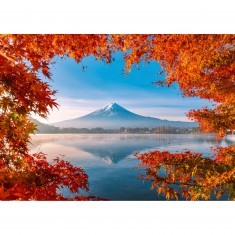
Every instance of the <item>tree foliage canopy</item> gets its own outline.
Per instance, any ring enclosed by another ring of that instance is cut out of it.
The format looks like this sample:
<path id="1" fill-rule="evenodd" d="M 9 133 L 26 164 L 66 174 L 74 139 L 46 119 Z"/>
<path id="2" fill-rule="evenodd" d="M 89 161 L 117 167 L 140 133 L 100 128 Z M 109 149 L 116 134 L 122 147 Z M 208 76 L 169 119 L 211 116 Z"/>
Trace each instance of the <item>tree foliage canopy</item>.
<path id="1" fill-rule="evenodd" d="M 34 131 L 35 127 L 28 117 L 32 112 L 46 118 L 50 109 L 57 107 L 55 96 L 56 92 L 51 90 L 50 85 L 39 77 L 40 72 L 47 78 L 51 80 L 50 65 L 54 63 L 56 57 L 70 57 L 79 63 L 85 56 L 94 55 L 96 59 L 109 63 L 112 61 L 112 54 L 117 51 L 123 51 L 126 64 L 125 69 L 128 74 L 132 66 L 144 61 L 159 61 L 166 79 L 157 84 L 170 86 L 174 82 L 178 83 L 183 95 L 187 97 L 197 96 L 213 102 L 214 109 L 205 108 L 190 111 L 188 115 L 191 119 L 197 121 L 203 130 L 216 133 L 220 136 L 226 135 L 226 129 L 235 130 L 235 73 L 234 35 L 0 35 L 0 166 L 0 199 L 67 200 L 57 191 L 61 187 L 68 186 L 71 192 L 76 192 L 80 189 L 88 190 L 87 176 L 81 168 L 71 166 L 68 162 L 57 160 L 49 164 L 43 154 L 30 155 L 27 146 L 30 139 L 28 135 Z M 154 153 L 157 157 L 161 155 Z M 86 199 L 81 197 L 76 199 Z"/>

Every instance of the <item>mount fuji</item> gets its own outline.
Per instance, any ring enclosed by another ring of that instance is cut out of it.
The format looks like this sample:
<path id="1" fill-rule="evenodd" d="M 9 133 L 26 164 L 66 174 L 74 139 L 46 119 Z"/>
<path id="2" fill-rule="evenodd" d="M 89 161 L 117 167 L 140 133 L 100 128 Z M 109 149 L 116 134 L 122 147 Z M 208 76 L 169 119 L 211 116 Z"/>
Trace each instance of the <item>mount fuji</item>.
<path id="1" fill-rule="evenodd" d="M 181 128 L 197 127 L 197 124 L 193 122 L 169 121 L 151 117 L 142 116 L 129 111 L 126 109 L 115 103 L 111 103 L 98 110 L 84 116 L 77 118 L 63 121 L 49 124 L 56 127 L 65 128 L 98 128 L 100 127 L 106 129 L 118 129 L 122 127 L 127 127 L 136 128 L 134 127 L 142 128 L 146 127 L 151 128 L 162 126 L 180 127 Z"/>

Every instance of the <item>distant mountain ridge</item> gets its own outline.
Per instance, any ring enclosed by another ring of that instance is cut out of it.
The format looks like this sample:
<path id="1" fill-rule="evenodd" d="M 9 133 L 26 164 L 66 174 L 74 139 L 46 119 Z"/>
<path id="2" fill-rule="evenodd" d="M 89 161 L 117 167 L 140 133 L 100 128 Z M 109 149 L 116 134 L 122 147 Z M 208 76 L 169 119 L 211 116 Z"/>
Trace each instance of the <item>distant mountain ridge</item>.
<path id="1" fill-rule="evenodd" d="M 152 128 L 162 126 L 167 126 L 183 128 L 195 127 L 199 126 L 193 122 L 171 121 L 159 119 L 158 118 L 142 116 L 129 111 L 116 103 L 110 103 L 102 108 L 84 116 L 77 118 L 49 124 L 60 128 L 95 128 L 114 129 L 118 129 L 122 127 L 139 128 Z"/>
<path id="2" fill-rule="evenodd" d="M 36 134 L 41 133 L 46 133 L 44 134 L 51 133 L 58 133 L 60 132 L 60 128 L 49 125 L 42 123 L 35 119 L 31 117 L 29 117 L 31 121 L 35 124 L 37 129 L 35 131 Z"/>

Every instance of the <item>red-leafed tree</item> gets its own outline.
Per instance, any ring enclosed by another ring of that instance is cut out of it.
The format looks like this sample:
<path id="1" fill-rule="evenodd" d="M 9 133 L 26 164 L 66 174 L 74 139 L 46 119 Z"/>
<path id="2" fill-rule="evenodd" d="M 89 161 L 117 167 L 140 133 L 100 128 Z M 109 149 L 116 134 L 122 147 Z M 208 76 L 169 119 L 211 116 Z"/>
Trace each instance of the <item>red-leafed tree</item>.
<path id="1" fill-rule="evenodd" d="M 165 80 L 156 82 L 159 85 L 165 85 L 169 86 L 176 81 L 184 97 L 191 97 L 197 96 L 212 101 L 214 108 L 212 109 L 205 107 L 199 110 L 192 110 L 188 113 L 188 117 L 197 122 L 203 131 L 217 133 L 218 138 L 223 137 L 227 130 L 235 130 L 235 35 L 123 35 L 114 35 L 112 38 L 114 47 L 125 52 L 126 67 L 127 73 L 131 68 L 131 66 L 137 64 L 141 61 L 158 61 L 161 65 L 162 69 L 161 73 L 165 73 Z M 140 167 L 146 168 L 146 176 L 142 175 L 141 178 L 153 181 L 152 188 L 156 188 L 158 193 L 165 195 L 167 199 L 176 199 L 180 196 L 189 200 L 212 199 L 226 198 L 227 197 L 231 200 L 235 200 L 234 194 L 235 182 L 235 165 L 234 161 L 235 153 L 235 148 L 232 146 L 228 148 L 217 148 L 213 155 L 213 159 L 208 156 L 203 158 L 202 154 L 189 152 L 172 154 L 168 152 L 161 152 L 157 151 L 143 154 L 138 154 L 137 157 L 141 162 Z M 165 171 L 164 175 L 160 175 L 163 168 Z"/>
<path id="2" fill-rule="evenodd" d="M 0 199 L 3 200 L 71 200 L 63 196 L 60 189 L 67 186 L 71 193 L 79 193 L 79 190 L 83 190 L 88 191 L 88 177 L 81 168 L 72 166 L 70 163 L 62 160 L 56 159 L 51 164 L 47 162 L 45 155 L 41 154 L 36 154 L 30 155 L 27 146 L 30 139 L 29 134 L 35 130 L 34 124 L 30 121 L 29 116 L 32 113 L 36 113 L 42 117 L 46 117 L 50 108 L 57 107 L 54 96 L 56 92 L 51 90 L 49 84 L 42 81 L 39 77 L 40 71 L 46 78 L 50 79 L 50 73 L 49 66 L 53 63 L 53 59 L 57 56 L 74 58 L 77 62 L 81 61 L 83 57 L 93 55 L 97 58 L 108 62 L 110 58 L 109 48 L 106 35 L 1 35 L 0 38 Z M 95 199 L 92 197 L 85 197 L 77 196 L 72 199 L 81 200 Z"/>

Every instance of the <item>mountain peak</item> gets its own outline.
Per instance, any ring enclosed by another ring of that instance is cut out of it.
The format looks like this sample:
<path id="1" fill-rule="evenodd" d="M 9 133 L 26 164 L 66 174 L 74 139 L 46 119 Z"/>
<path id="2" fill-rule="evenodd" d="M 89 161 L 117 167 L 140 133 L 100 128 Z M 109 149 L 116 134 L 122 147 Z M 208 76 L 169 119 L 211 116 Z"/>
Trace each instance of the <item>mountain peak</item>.
<path id="1" fill-rule="evenodd" d="M 102 109 L 107 110 L 117 108 L 123 108 L 121 106 L 114 102 L 112 102 L 108 104 L 103 107 Z"/>
<path id="2" fill-rule="evenodd" d="M 156 118 L 142 116 L 129 111 L 118 104 L 114 102 L 111 102 L 100 109 L 81 117 L 64 121 L 62 122 L 52 124 L 58 127 L 89 128 L 94 128 L 98 127 L 110 129 L 114 129 L 122 127 L 145 127 L 149 128 L 151 127 L 166 126 L 183 127 L 187 126 L 188 127 L 195 126 L 195 123 L 180 122 L 163 120 Z"/>
<path id="3" fill-rule="evenodd" d="M 115 102 L 111 102 L 113 103 L 110 103 L 104 106 L 100 109 L 90 114 L 88 114 L 89 117 L 89 115 L 93 116 L 96 115 L 100 115 L 104 117 L 111 116 L 116 116 L 120 114 L 121 113 L 123 113 L 130 112 L 128 111 L 116 103 Z"/>

